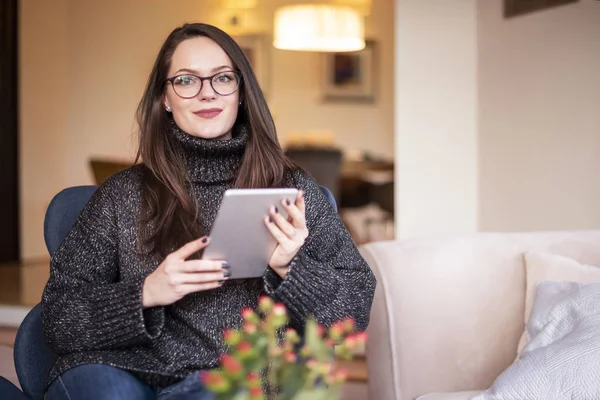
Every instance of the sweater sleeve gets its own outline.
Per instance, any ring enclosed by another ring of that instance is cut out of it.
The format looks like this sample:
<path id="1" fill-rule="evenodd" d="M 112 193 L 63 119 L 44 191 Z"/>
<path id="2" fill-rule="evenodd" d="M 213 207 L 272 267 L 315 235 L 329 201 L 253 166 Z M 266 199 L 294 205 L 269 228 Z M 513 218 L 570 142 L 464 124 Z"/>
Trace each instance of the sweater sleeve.
<path id="1" fill-rule="evenodd" d="M 49 345 L 57 354 L 119 348 L 149 343 L 160 334 L 164 323 L 164 308 L 158 307 L 144 310 L 142 306 L 142 292 L 143 278 L 121 281 L 118 263 L 118 240 L 117 217 L 112 194 L 113 190 L 110 179 L 97 190 L 83 210 L 69 233 L 51 260 L 50 276 L 43 293 L 41 304 L 43 330 Z"/>
<path id="2" fill-rule="evenodd" d="M 305 319 L 312 316 L 320 323 L 328 326 L 336 321 L 349 317 L 354 318 L 358 330 L 367 330 L 376 282 L 374 275 L 358 251 L 338 214 L 323 194 L 314 180 L 310 177 L 303 174 L 298 177 L 298 186 L 305 191 L 307 227 L 310 233 L 301 249 L 292 261 L 289 272 L 283 280 L 270 267 L 265 275 L 265 292 L 278 301 L 282 302 L 288 310 L 292 324 L 298 327 L 304 326 Z"/>

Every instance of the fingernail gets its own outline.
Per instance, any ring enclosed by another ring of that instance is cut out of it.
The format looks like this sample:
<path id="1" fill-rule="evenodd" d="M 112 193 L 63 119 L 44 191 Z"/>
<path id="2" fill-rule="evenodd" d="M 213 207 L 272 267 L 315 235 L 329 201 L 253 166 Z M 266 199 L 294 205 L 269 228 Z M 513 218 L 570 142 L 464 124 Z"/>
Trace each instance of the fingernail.
<path id="1" fill-rule="evenodd" d="M 289 199 L 286 199 L 286 204 L 289 206 L 291 203 Z"/>
<path id="2" fill-rule="evenodd" d="M 208 240 L 207 236 L 206 238 L 205 236 L 202 240 L 202 243 L 206 243 Z"/>
<path id="3" fill-rule="evenodd" d="M 223 263 L 222 266 L 223 269 L 229 269 L 231 267 L 230 264 L 226 263 Z"/>
<path id="4" fill-rule="evenodd" d="M 223 285 L 225 281 L 223 279 L 222 281 L 218 281 L 219 286 L 220 285 Z"/>
<path id="5" fill-rule="evenodd" d="M 273 221 L 273 219 L 270 215 L 269 217 L 269 222 L 272 223 Z"/>
<path id="6" fill-rule="evenodd" d="M 278 213 L 278 209 L 275 205 L 274 210 L 275 211 L 273 212 Z"/>
<path id="7" fill-rule="evenodd" d="M 229 272 L 224 272 L 223 275 L 226 279 L 227 278 L 231 276 L 231 273 Z"/>

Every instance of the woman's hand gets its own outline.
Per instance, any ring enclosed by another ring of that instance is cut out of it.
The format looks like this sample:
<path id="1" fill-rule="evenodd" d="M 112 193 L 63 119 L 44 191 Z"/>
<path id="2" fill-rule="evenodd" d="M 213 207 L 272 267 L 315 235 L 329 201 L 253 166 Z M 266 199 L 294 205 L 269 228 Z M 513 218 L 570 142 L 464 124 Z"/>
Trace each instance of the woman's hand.
<path id="1" fill-rule="evenodd" d="M 306 225 L 305 210 L 305 203 L 303 191 L 299 191 L 294 204 L 286 200 L 282 200 L 281 205 L 287 212 L 289 217 L 287 219 L 282 216 L 277 206 L 272 207 L 270 211 L 269 216 L 265 218 L 265 223 L 269 231 L 277 241 L 277 246 L 269 262 L 269 266 L 283 278 L 287 275 L 289 264 L 302 246 L 309 233 Z"/>
<path id="2" fill-rule="evenodd" d="M 191 255 L 206 247 L 209 242 L 209 238 L 205 237 L 186 244 L 166 257 L 164 261 L 146 278 L 143 285 L 142 302 L 144 308 L 169 305 L 174 303 L 190 293 L 218 288 L 231 275 L 228 271 L 229 265 L 224 261 L 192 260 L 186 261 Z"/>

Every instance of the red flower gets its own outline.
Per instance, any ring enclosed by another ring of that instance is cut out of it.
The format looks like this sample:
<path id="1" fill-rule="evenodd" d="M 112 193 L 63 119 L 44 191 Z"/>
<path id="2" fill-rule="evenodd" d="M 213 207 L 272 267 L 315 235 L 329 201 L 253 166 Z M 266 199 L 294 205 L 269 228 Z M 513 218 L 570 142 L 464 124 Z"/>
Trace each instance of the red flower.
<path id="1" fill-rule="evenodd" d="M 344 328 L 341 322 L 335 322 L 329 329 L 329 337 L 335 341 L 340 340 L 344 332 Z"/>
<path id="2" fill-rule="evenodd" d="M 353 318 L 349 317 L 341 321 L 341 323 L 345 332 L 348 333 L 353 332 L 355 328 L 355 321 Z"/>
<path id="3" fill-rule="evenodd" d="M 249 371 L 247 375 L 247 380 L 250 382 L 255 382 L 255 381 L 259 382 L 260 380 L 260 375 L 255 371 Z"/>
<path id="4" fill-rule="evenodd" d="M 237 346 L 237 350 L 240 352 L 247 352 L 251 350 L 252 350 L 252 345 L 247 341 L 241 341 Z"/>
<path id="5" fill-rule="evenodd" d="M 367 332 L 359 332 L 355 334 L 355 337 L 359 345 L 365 345 L 368 339 L 368 335 Z"/>
<path id="6" fill-rule="evenodd" d="M 295 353 L 291 351 L 289 351 L 284 354 L 284 360 L 289 363 L 295 363 L 297 359 L 297 357 Z"/>
<path id="7" fill-rule="evenodd" d="M 243 328 L 242 328 L 244 332 L 251 335 L 256 333 L 257 331 L 257 327 L 255 324 L 248 322 L 246 322 L 243 326 Z"/>
<path id="8" fill-rule="evenodd" d="M 281 303 L 276 303 L 273 307 L 272 313 L 276 316 L 285 316 L 287 312 L 285 306 Z"/>
<path id="9" fill-rule="evenodd" d="M 245 307 L 242 311 L 241 313 L 244 320 L 251 320 L 255 319 L 256 315 L 253 310 L 253 309 L 249 307 Z"/>
<path id="10" fill-rule="evenodd" d="M 220 374 L 214 372 L 202 371 L 200 375 L 200 379 L 206 384 L 217 384 L 221 383 L 224 379 Z"/>
<path id="11" fill-rule="evenodd" d="M 344 342 L 347 347 L 351 350 L 352 350 L 364 347 L 365 344 L 367 339 L 367 333 L 365 332 L 358 332 L 349 335 L 345 338 Z"/>
<path id="12" fill-rule="evenodd" d="M 258 307 L 261 312 L 266 314 L 266 313 L 270 312 L 274 304 L 274 302 L 272 298 L 266 295 L 261 295 L 259 298 L 259 305 Z"/>
<path id="13" fill-rule="evenodd" d="M 356 348 L 358 344 L 357 335 L 355 334 L 350 334 L 345 338 L 344 342 L 347 347 L 352 350 L 352 349 Z"/>
<path id="14" fill-rule="evenodd" d="M 224 333 L 224 339 L 227 344 L 231 346 L 234 346 L 238 344 L 241 338 L 241 335 L 239 331 L 231 329 L 227 329 Z"/>
<path id="15" fill-rule="evenodd" d="M 294 344 L 298 343 L 300 340 L 299 335 L 298 337 L 297 331 L 292 328 L 290 328 L 286 330 L 284 335 L 285 339 Z"/>
<path id="16" fill-rule="evenodd" d="M 246 379 L 246 385 L 249 389 L 256 388 L 261 388 L 262 386 L 260 376 L 257 372 L 253 371 L 252 371 L 247 374 Z"/>
<path id="17" fill-rule="evenodd" d="M 230 354 L 226 354 L 221 357 L 221 364 L 224 370 L 228 373 L 232 375 L 239 375 L 242 371 L 242 366 L 240 362 Z"/>
<path id="18" fill-rule="evenodd" d="M 199 378 L 204 385 L 210 390 L 218 392 L 226 391 L 229 387 L 228 383 L 220 372 L 216 371 L 200 371 Z"/>
<path id="19" fill-rule="evenodd" d="M 263 391 L 261 387 L 254 387 L 256 388 L 251 388 L 249 389 L 249 393 L 251 400 L 255 400 L 264 399 L 264 395 Z"/>
<path id="20" fill-rule="evenodd" d="M 325 333 L 325 329 L 323 325 L 319 324 L 316 325 L 317 332 L 319 337 L 323 337 L 324 333 Z"/>

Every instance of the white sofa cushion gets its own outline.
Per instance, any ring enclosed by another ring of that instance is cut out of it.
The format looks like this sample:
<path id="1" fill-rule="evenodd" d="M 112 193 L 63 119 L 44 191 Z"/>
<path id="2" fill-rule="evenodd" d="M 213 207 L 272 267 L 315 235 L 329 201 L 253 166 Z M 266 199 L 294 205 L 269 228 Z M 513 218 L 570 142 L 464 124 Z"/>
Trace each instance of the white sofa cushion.
<path id="1" fill-rule="evenodd" d="M 487 391 L 474 397 L 473 400 L 512 400 L 517 399 L 530 400 L 545 399 L 560 400 L 583 399 L 600 399 L 600 386 L 597 381 L 600 374 L 600 283 L 584 284 L 573 282 L 538 282 L 536 296 L 528 326 L 528 330 L 531 340 L 524 349 L 519 359 L 501 374 Z"/>
<path id="2" fill-rule="evenodd" d="M 525 324 L 528 323 L 534 300 L 537 282 L 544 281 L 554 281 L 558 282 L 567 281 L 585 283 L 593 283 L 600 282 L 600 268 L 593 266 L 580 263 L 574 259 L 550 253 L 530 251 L 525 253 L 526 283 L 525 311 L 524 320 Z M 517 354 L 520 354 L 528 341 L 527 331 L 525 328 L 518 345 Z"/>

